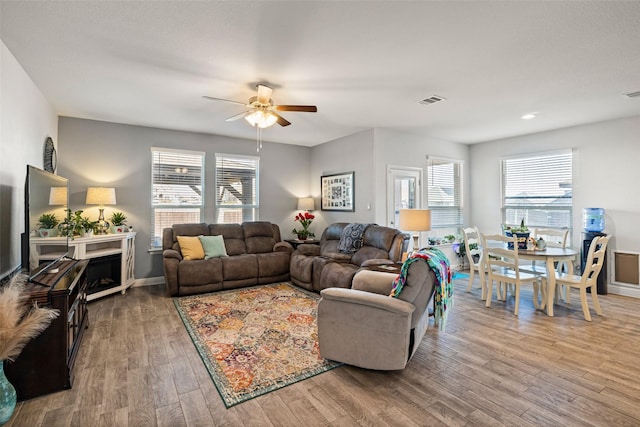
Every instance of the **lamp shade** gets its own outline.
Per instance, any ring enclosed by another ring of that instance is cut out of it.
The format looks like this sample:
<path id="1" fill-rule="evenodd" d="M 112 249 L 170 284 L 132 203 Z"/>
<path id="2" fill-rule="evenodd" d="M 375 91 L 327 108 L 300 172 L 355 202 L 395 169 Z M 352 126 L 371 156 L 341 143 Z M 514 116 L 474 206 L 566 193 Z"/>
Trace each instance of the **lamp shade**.
<path id="1" fill-rule="evenodd" d="M 311 197 L 307 197 L 305 198 L 299 198 L 298 201 L 297 209 L 300 210 L 308 211 L 316 209 L 315 208 L 314 203 L 314 199 Z"/>
<path id="2" fill-rule="evenodd" d="M 250 114 L 245 117 L 245 118 L 252 126 L 256 126 L 260 128 L 266 128 L 271 126 L 275 124 L 278 118 L 273 114 L 267 111 L 257 110 Z"/>
<path id="3" fill-rule="evenodd" d="M 400 209 L 399 214 L 399 228 L 406 231 L 429 231 L 431 226 L 431 211 L 426 209 Z"/>
<path id="4" fill-rule="evenodd" d="M 67 187 L 51 187 L 50 192 L 49 205 L 66 205 L 68 200 Z"/>
<path id="5" fill-rule="evenodd" d="M 103 187 L 89 187 L 87 190 L 86 200 L 86 204 L 93 205 L 115 205 L 116 201 L 115 188 Z"/>

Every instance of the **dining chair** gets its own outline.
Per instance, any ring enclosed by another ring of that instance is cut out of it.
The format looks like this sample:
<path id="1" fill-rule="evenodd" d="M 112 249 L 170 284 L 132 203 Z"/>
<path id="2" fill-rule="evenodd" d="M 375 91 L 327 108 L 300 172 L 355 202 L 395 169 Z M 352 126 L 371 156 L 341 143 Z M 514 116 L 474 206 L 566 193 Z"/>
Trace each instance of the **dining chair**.
<path id="1" fill-rule="evenodd" d="M 515 291 L 514 295 L 515 299 L 514 315 L 518 315 L 521 285 L 531 283 L 533 287 L 533 302 L 536 309 L 541 308 L 538 302 L 539 284 L 539 280 L 537 275 L 531 273 L 527 273 L 520 270 L 518 253 L 517 236 L 508 237 L 503 235 L 488 235 L 482 234 L 483 247 L 488 275 L 486 307 L 490 307 L 492 296 L 493 283 L 497 282 L 497 291 L 499 297 L 501 286 L 507 284 L 513 285 Z M 508 249 L 508 243 L 513 243 L 513 249 Z M 506 301 L 506 289 L 504 293 Z"/>
<path id="2" fill-rule="evenodd" d="M 470 274 L 467 292 L 471 292 L 474 279 L 475 272 L 478 272 L 481 289 L 481 299 L 486 300 L 486 283 L 484 262 L 481 241 L 481 237 L 477 227 L 473 227 L 463 228 L 463 235 L 466 255 L 468 259 L 470 268 Z M 473 255 L 477 255 L 476 259 Z"/>
<path id="3" fill-rule="evenodd" d="M 567 286 L 567 295 L 572 287 L 580 290 L 580 298 L 584 316 L 587 321 L 591 321 L 591 318 L 586 297 L 586 290 L 591 287 L 591 295 L 595 311 L 598 315 L 602 315 L 602 311 L 597 296 L 597 278 L 601 271 L 604 262 L 607 245 L 611 236 L 597 236 L 592 242 L 590 246 L 587 259 L 584 270 L 581 276 L 570 274 L 556 272 L 556 284 Z"/>

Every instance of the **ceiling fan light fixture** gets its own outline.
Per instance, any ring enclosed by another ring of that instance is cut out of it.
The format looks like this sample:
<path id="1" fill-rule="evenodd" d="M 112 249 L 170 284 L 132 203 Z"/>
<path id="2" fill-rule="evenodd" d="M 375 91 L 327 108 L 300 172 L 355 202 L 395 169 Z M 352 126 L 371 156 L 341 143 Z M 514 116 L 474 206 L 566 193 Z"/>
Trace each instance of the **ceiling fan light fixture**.
<path id="1" fill-rule="evenodd" d="M 266 128 L 271 126 L 275 124 L 278 118 L 273 114 L 267 111 L 257 110 L 250 114 L 245 117 L 245 118 L 252 126 L 262 128 Z"/>

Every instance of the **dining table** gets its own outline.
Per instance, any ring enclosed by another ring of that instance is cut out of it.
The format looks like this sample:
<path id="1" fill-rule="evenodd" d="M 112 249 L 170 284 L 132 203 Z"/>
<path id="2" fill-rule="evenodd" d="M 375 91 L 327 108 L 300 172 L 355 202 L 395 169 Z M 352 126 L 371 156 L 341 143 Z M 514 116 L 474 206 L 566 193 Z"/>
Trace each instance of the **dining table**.
<path id="1" fill-rule="evenodd" d="M 546 266 L 547 277 L 546 284 L 547 282 L 546 302 L 543 301 L 544 306 L 540 308 L 546 308 L 547 315 L 551 317 L 554 315 L 553 312 L 555 293 L 556 279 L 556 270 L 555 265 L 560 262 L 567 261 L 568 269 L 567 274 L 573 274 L 573 261 L 578 254 L 578 251 L 570 248 L 546 247 L 545 249 L 523 250 L 518 250 L 518 257 L 522 260 L 545 262 Z"/>

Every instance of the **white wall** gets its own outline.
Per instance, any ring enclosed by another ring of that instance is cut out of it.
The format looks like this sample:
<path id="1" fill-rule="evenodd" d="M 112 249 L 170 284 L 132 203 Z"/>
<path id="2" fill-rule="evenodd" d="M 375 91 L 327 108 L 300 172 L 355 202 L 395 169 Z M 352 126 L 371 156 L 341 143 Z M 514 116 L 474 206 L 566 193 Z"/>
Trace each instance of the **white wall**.
<path id="1" fill-rule="evenodd" d="M 86 189 L 90 186 L 112 186 L 116 188 L 117 206 L 105 207 L 105 217 L 109 217 L 114 210 L 121 211 L 127 215 L 129 225 L 133 225 L 136 231 L 136 262 L 135 275 L 136 279 L 162 276 L 162 257 L 160 253 L 148 254 L 150 243 L 151 195 L 151 147 L 173 148 L 205 152 L 205 209 L 203 222 L 213 223 L 215 207 L 215 153 L 255 156 L 260 158 L 259 196 L 260 204 L 260 218 L 280 225 L 282 238 L 291 238 L 298 197 L 306 197 L 309 193 L 308 169 L 309 165 L 309 147 L 264 142 L 262 149 L 257 154 L 255 141 L 218 136 L 104 122 L 64 117 L 60 117 L 59 173 L 70 180 L 70 208 L 83 209 L 90 218 L 97 219 L 98 207 L 85 205 Z"/>
<path id="2" fill-rule="evenodd" d="M 572 240 L 574 248 L 579 249 L 582 226 L 582 207 L 600 207 L 605 209 L 605 233 L 612 234 L 610 249 L 640 252 L 640 200 L 637 185 L 640 181 L 640 116 L 630 118 L 592 124 L 472 145 L 470 151 L 473 162 L 470 186 L 472 211 L 471 222 L 477 225 L 482 232 L 499 232 L 501 223 L 500 160 L 504 157 L 520 154 L 571 148 L 574 152 L 573 173 L 573 225 Z"/>
<path id="3" fill-rule="evenodd" d="M 24 188 L 26 177 L 26 164 L 43 168 L 43 148 L 46 137 L 51 137 L 57 145 L 58 119 L 54 110 L 5 45 L 0 40 L 0 218 L 0 279 L 21 265 L 21 235 L 24 231 Z"/>

